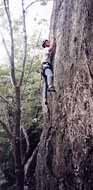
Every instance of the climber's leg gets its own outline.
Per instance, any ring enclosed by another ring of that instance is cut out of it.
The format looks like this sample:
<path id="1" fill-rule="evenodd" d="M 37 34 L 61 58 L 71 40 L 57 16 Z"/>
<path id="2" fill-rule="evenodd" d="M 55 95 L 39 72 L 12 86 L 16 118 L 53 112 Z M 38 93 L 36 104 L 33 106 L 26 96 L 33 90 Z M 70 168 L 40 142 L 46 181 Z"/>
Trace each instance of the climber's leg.
<path id="1" fill-rule="evenodd" d="M 43 91 L 43 101 L 47 106 L 47 87 L 48 89 L 47 82 L 47 78 L 45 76 L 44 78 Z"/>
<path id="2" fill-rule="evenodd" d="M 51 69 L 47 68 L 45 70 L 45 74 L 47 78 L 48 91 L 55 91 L 55 89 L 53 85 L 53 73 Z"/>

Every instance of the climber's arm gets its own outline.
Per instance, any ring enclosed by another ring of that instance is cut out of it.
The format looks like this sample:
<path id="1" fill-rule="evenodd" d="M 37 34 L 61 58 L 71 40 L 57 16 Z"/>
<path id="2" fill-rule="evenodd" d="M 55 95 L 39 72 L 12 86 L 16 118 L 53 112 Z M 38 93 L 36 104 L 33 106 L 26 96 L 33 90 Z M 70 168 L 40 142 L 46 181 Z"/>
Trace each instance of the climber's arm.
<path id="1" fill-rule="evenodd" d="M 53 40 L 50 41 L 50 43 L 49 52 L 54 53 L 56 48 L 56 41 L 54 37 Z"/>

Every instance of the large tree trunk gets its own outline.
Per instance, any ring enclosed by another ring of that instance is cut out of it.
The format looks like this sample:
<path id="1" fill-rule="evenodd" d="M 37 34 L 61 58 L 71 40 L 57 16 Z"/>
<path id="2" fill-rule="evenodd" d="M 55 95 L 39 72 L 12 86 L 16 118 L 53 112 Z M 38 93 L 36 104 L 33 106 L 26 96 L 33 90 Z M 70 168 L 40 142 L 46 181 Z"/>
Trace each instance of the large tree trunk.
<path id="1" fill-rule="evenodd" d="M 54 63 L 54 83 L 56 88 L 56 92 L 54 95 L 53 93 L 48 95 L 50 114 L 50 119 L 45 126 L 41 137 L 41 141 L 37 158 L 36 177 L 37 186 L 37 190 L 93 190 L 93 0 L 54 0 L 53 10 L 52 14 L 50 34 L 55 36 L 57 45 Z"/>

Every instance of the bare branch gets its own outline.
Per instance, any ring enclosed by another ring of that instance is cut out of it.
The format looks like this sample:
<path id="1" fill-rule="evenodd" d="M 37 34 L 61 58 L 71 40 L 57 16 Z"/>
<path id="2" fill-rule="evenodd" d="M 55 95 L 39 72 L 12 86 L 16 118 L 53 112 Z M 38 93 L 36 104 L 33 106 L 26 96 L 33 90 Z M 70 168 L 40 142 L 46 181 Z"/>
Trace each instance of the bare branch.
<path id="1" fill-rule="evenodd" d="M 11 45 L 11 54 L 10 58 L 11 72 L 11 76 L 14 87 L 16 84 L 15 72 L 14 57 L 14 43 L 13 30 L 11 17 L 10 12 L 9 4 L 9 0 L 2 0 L 4 1 L 4 5 L 7 17 L 9 26 L 10 33 Z"/>
<path id="2" fill-rule="evenodd" d="M 28 5 L 25 9 L 26 12 L 27 10 L 27 9 L 31 7 L 31 6 L 37 2 L 39 1 L 37 0 L 34 1 L 29 4 Z"/>
<path id="3" fill-rule="evenodd" d="M 26 152 L 30 151 L 29 150 L 29 145 L 30 147 L 29 140 L 29 139 L 26 131 L 24 127 L 21 127 L 23 134 L 25 138 L 27 147 Z"/>
<path id="4" fill-rule="evenodd" d="M 27 39 L 26 26 L 26 22 L 25 13 L 24 4 L 24 0 L 22 0 L 22 7 L 23 21 L 23 27 L 24 41 L 24 53 L 23 64 L 22 71 L 20 79 L 19 86 L 23 85 L 22 84 L 23 79 L 24 75 L 25 67 L 27 55 Z"/>
<path id="5" fill-rule="evenodd" d="M 35 158 L 38 152 L 39 146 L 40 143 L 39 142 L 35 149 L 33 153 L 26 163 L 25 162 L 23 163 L 25 170 L 25 176 L 26 178 L 27 174 L 29 167 L 33 161 L 34 159 L 35 161 Z"/>
<path id="6" fill-rule="evenodd" d="M 5 103 L 9 104 L 9 102 L 4 96 L 0 95 L 0 97 Z"/>
<path id="7" fill-rule="evenodd" d="M 0 123 L 5 131 L 6 131 L 9 138 L 11 141 L 12 137 L 13 137 L 11 132 L 7 125 L 1 120 L 0 119 Z"/>
<path id="8" fill-rule="evenodd" d="M 1 31 L 0 32 L 1 36 L 4 47 L 6 51 L 7 55 L 9 59 L 9 62 L 11 60 L 9 51 L 7 47 L 5 39 Z"/>
<path id="9" fill-rule="evenodd" d="M 34 0 L 36 1 L 32 1 L 30 4 L 29 3 L 25 9 L 26 12 L 28 8 L 29 8 L 34 4 L 40 2 L 40 0 Z M 42 1 L 41 1 L 42 3 L 44 2 Z M 44 3 L 46 3 L 45 1 Z"/>

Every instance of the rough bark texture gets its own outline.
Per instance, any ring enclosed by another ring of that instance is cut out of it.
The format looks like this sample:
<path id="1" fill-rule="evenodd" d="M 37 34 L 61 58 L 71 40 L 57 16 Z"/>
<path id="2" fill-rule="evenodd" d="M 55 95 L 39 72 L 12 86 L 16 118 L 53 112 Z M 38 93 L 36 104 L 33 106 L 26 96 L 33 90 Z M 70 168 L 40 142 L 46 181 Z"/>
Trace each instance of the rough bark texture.
<path id="1" fill-rule="evenodd" d="M 21 113 L 20 106 L 21 108 L 20 103 L 20 87 L 16 87 L 15 92 L 16 90 L 15 94 L 16 92 L 16 110 L 15 117 L 16 115 L 15 120 L 15 130 L 14 145 L 14 150 L 15 154 L 14 156 L 15 162 L 15 166 L 16 182 L 16 190 L 24 190 L 24 168 L 22 164 L 22 159 L 21 155 L 22 157 L 21 146 L 21 142 L 20 135 L 21 137 L 20 131 L 20 127 Z"/>
<path id="2" fill-rule="evenodd" d="M 41 137 L 41 141 L 37 158 L 36 177 L 37 187 L 36 185 L 37 190 L 92 190 L 93 188 L 93 0 L 54 0 L 53 10 L 52 14 L 50 34 L 56 37 L 56 41 L 57 45 L 54 63 L 54 81 L 56 89 L 56 94 L 49 94 L 48 101 L 49 99 L 50 119 L 45 126 Z"/>

